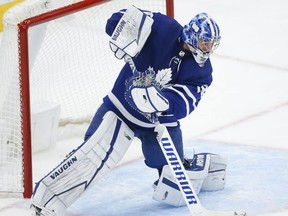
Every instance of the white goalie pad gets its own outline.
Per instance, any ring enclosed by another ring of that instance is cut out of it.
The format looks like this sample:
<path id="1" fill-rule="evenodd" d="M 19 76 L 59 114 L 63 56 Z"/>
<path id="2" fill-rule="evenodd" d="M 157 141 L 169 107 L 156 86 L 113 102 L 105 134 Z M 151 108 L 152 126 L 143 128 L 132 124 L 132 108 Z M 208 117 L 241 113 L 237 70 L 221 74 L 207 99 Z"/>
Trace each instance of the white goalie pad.
<path id="1" fill-rule="evenodd" d="M 151 28 L 154 21 L 152 18 L 135 7 L 134 6 L 130 6 L 119 21 L 113 33 L 110 38 L 109 44 L 111 49 L 115 55 L 118 59 L 122 59 L 127 53 L 130 57 L 134 57 L 140 52 L 151 32 Z"/>
<path id="2" fill-rule="evenodd" d="M 227 159 L 219 155 L 215 154 L 210 154 L 211 160 L 208 175 L 204 181 L 202 186 L 201 190 L 206 191 L 211 191 L 220 190 L 224 189 L 225 185 L 226 175 Z"/>
<path id="3" fill-rule="evenodd" d="M 109 111 L 104 116 L 101 124 L 92 136 L 84 143 L 75 150 L 58 166 L 36 184 L 32 199 L 33 206 L 41 208 L 44 208 L 43 212 L 50 211 L 57 215 L 64 215 L 65 210 L 85 191 L 87 187 L 103 176 L 106 172 L 115 167 L 118 162 L 122 159 L 133 139 L 134 133 L 125 123 L 116 116 L 113 112 Z"/>
<path id="4" fill-rule="evenodd" d="M 222 156 L 206 153 L 195 154 L 193 163 L 190 169 L 186 169 L 187 174 L 197 194 L 203 189 L 211 191 L 212 190 L 219 190 L 224 188 L 225 182 L 225 177 L 226 161 Z M 185 205 L 185 202 L 180 191 L 175 179 L 172 174 L 168 165 L 165 165 L 162 172 L 152 198 L 157 201 L 171 205 L 176 206 L 181 206 Z"/>

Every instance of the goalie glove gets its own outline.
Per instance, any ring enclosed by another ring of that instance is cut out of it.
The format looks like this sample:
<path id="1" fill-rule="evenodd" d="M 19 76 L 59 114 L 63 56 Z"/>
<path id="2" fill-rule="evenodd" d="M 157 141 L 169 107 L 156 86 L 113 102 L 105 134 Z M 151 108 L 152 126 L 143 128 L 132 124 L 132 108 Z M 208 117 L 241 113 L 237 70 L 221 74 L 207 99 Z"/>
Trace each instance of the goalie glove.
<path id="1" fill-rule="evenodd" d="M 121 59 L 127 55 L 131 57 L 135 57 L 141 50 L 150 34 L 153 22 L 152 18 L 135 7 L 134 6 L 130 6 L 119 21 L 116 27 L 110 38 L 109 44 L 112 51 L 113 51 L 116 58 Z"/>
<path id="2" fill-rule="evenodd" d="M 155 80 L 155 72 L 152 70 L 147 70 L 144 72 L 140 72 L 135 69 L 132 76 L 127 83 L 126 87 L 125 98 L 129 105 L 134 109 L 146 117 L 150 122 L 155 123 L 157 120 L 157 113 L 165 111 L 169 108 L 169 102 L 161 90 L 163 88 L 160 83 Z"/>

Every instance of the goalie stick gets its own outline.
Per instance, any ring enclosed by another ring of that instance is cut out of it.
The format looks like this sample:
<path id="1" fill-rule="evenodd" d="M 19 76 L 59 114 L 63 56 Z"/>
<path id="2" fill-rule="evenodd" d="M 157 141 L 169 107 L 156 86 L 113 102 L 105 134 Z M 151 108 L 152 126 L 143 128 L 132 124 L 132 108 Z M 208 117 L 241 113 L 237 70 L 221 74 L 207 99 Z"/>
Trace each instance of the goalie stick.
<path id="1" fill-rule="evenodd" d="M 180 190 L 188 208 L 192 216 L 246 216 L 246 212 L 226 211 L 213 211 L 205 209 L 202 205 L 192 185 L 186 172 L 183 164 L 181 160 L 173 142 L 167 130 L 167 128 L 158 121 L 155 123 L 155 127 L 154 131 L 157 132 L 157 139 L 163 153 L 172 173 L 176 180 L 178 186 Z M 132 58 L 127 55 L 123 58 L 129 65 L 132 71 L 133 72 L 137 70 Z"/>

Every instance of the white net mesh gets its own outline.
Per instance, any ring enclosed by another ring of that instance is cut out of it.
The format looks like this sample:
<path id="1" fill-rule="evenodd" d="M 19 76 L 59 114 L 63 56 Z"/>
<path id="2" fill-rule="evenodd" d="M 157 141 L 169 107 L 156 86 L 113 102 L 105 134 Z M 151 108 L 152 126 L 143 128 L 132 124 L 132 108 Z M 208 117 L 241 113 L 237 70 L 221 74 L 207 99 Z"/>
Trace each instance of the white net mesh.
<path id="1" fill-rule="evenodd" d="M 60 104 L 61 108 L 60 117 L 60 124 L 90 121 L 103 98 L 110 90 L 117 75 L 124 62 L 116 60 L 109 48 L 108 42 L 109 38 L 105 33 L 106 20 L 110 17 L 112 13 L 126 7 L 131 4 L 141 8 L 165 13 L 166 0 L 113 0 L 94 7 L 41 24 L 29 28 L 29 64 L 31 112 L 35 104 L 40 104 L 48 101 L 53 103 Z M 21 116 L 26 114 L 21 112 L 21 96 L 19 79 L 18 34 L 17 24 L 25 19 L 79 1 L 71 0 L 27 0 L 12 8 L 4 17 L 4 29 L 0 51 L 0 74 L 1 78 L 0 95 L 0 193 L 23 193 L 23 184 L 22 145 Z"/>

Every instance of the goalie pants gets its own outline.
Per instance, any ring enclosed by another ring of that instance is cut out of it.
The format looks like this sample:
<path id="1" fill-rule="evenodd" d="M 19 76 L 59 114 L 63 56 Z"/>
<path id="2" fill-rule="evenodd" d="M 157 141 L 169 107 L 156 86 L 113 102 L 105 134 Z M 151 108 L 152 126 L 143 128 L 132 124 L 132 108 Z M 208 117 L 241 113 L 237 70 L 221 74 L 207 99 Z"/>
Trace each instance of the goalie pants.
<path id="1" fill-rule="evenodd" d="M 163 166 L 167 164 L 166 160 L 163 154 L 158 142 L 156 138 L 157 133 L 151 130 L 147 130 L 146 128 L 135 128 L 131 128 L 135 134 L 136 137 L 140 139 L 142 146 L 142 150 L 145 160 L 146 166 L 157 169 L 160 176 L 162 171 Z M 102 118 L 106 112 L 111 111 L 103 103 L 98 109 L 93 119 L 88 128 L 84 139 L 87 140 L 95 132 L 102 120 Z M 182 161 L 184 160 L 183 146 L 182 133 L 180 127 L 166 127 L 173 141 L 179 155 Z M 127 119 L 121 119 L 124 121 Z M 130 125 L 132 124 L 127 124 Z"/>

